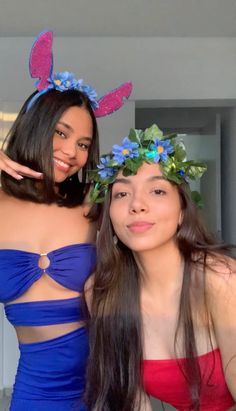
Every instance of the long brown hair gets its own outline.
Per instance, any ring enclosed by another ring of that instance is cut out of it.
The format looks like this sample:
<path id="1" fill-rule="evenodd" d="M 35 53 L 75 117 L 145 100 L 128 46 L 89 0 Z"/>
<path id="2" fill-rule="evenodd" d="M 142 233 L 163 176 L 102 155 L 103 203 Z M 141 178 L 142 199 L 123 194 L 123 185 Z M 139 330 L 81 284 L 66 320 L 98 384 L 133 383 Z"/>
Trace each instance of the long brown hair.
<path id="1" fill-rule="evenodd" d="M 131 250 L 119 240 L 115 245 L 113 239 L 114 233 L 109 216 L 110 198 L 110 193 L 108 193 L 103 210 L 103 214 L 98 242 L 98 264 L 94 280 L 90 332 L 90 359 L 87 374 L 87 387 L 86 398 L 89 408 L 95 411 L 124 411 L 141 410 L 140 399 L 138 395 L 142 389 L 142 362 L 143 358 L 142 345 L 142 323 L 140 301 L 140 273 Z M 185 264 L 179 311 L 179 315 L 175 338 L 175 347 L 180 329 L 183 334 L 184 347 L 183 351 L 187 360 L 185 367 L 181 369 L 189 384 L 192 401 L 192 410 L 198 410 L 201 386 L 201 377 L 198 363 L 196 359 L 197 351 L 191 303 L 191 288 L 193 267 L 201 267 L 200 283 L 206 314 L 207 306 L 204 275 L 207 263 L 207 257 L 212 253 L 222 253 L 227 250 L 224 246 L 215 242 L 202 223 L 195 205 L 191 199 L 189 187 L 186 183 L 177 186 L 180 197 L 183 213 L 183 220 L 177 234 L 177 243 Z"/>

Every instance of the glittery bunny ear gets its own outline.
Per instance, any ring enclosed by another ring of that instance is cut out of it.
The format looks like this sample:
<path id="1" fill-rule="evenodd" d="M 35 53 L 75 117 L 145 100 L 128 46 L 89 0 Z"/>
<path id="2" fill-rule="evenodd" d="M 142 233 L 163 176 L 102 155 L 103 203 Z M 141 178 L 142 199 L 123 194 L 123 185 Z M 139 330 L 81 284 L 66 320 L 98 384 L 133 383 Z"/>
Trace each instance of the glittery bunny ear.
<path id="1" fill-rule="evenodd" d="M 124 103 L 124 100 L 129 98 L 130 95 L 132 91 L 132 87 L 133 87 L 131 82 L 126 82 L 116 89 L 113 90 L 109 92 L 98 100 L 98 106 L 94 111 L 95 116 L 98 118 L 98 117 L 102 117 L 112 113 L 120 109 Z"/>
<path id="2" fill-rule="evenodd" d="M 31 50 L 29 62 L 29 68 L 30 74 L 32 78 L 37 78 L 39 79 L 36 84 L 37 90 L 42 91 L 48 87 L 48 79 L 52 73 L 53 63 L 52 47 L 53 35 L 52 31 L 47 31 L 40 33 L 33 45 Z"/>

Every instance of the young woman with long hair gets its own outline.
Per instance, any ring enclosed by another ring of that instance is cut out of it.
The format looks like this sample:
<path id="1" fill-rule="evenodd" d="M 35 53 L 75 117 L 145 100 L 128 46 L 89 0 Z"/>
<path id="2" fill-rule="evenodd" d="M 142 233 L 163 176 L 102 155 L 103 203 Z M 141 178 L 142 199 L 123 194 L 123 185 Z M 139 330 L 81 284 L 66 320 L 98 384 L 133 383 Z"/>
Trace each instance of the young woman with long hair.
<path id="1" fill-rule="evenodd" d="M 188 181 L 201 176 L 205 169 L 203 164 L 186 160 L 183 144 L 177 142 L 174 136 L 164 137 L 156 125 L 144 131 L 133 130 L 120 146 L 115 145 L 111 155 L 104 156 L 94 174 L 95 185 L 92 196 L 94 202 L 104 202 L 103 213 L 97 246 L 98 263 L 95 275 L 86 282 L 86 297 L 91 310 L 90 341 L 91 348 L 88 372 L 87 401 L 92 411 L 116 411 L 149 410 L 148 394 L 169 403 L 179 410 L 223 411 L 235 409 L 236 395 L 236 262 L 227 255 L 227 248 L 215 241 L 209 234 L 201 221 L 196 204 L 200 197 L 195 193 L 191 193 Z"/>

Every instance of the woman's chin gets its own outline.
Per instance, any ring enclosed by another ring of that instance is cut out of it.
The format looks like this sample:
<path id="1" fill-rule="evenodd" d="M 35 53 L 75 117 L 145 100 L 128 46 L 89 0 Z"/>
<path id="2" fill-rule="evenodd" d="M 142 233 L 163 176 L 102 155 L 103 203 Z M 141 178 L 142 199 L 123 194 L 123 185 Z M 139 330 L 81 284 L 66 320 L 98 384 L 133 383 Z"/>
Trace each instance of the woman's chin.
<path id="1" fill-rule="evenodd" d="M 54 182 L 55 184 L 59 184 L 63 182 L 69 177 L 70 177 L 70 175 L 66 173 L 54 173 Z"/>

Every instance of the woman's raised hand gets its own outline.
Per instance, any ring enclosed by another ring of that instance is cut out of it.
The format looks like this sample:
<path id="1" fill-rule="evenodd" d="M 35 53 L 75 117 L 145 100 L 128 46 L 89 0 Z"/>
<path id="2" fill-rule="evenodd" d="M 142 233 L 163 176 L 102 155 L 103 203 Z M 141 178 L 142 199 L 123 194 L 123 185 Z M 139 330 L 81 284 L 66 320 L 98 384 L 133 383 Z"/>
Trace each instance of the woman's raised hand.
<path id="1" fill-rule="evenodd" d="M 0 170 L 5 172 L 10 175 L 17 180 L 21 180 L 25 177 L 29 177 L 37 179 L 41 179 L 43 178 L 43 174 L 39 172 L 33 170 L 26 166 L 24 166 L 12 160 L 1 150 L 0 151 Z"/>

